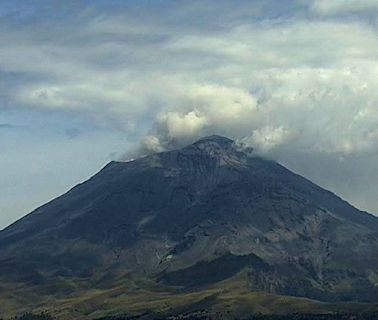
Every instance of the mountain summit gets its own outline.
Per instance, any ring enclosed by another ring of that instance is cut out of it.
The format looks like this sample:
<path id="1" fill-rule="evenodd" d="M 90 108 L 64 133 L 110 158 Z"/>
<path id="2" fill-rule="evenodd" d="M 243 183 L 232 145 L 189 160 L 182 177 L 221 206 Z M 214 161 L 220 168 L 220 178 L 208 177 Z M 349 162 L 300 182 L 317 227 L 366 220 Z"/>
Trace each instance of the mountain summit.
<path id="1" fill-rule="evenodd" d="M 378 301 L 378 219 L 353 207 L 332 193 L 293 173 L 277 163 L 258 156 L 227 138 L 219 136 L 208 136 L 182 149 L 159 153 L 128 162 L 111 162 L 93 177 L 31 213 L 0 232 L 0 276 L 4 283 L 16 283 L 43 289 L 51 294 L 71 294 L 73 282 L 77 284 L 89 281 L 100 287 L 119 286 L 120 281 L 140 279 L 157 287 L 178 288 L 184 292 L 207 288 L 238 279 L 251 292 L 262 292 L 311 298 L 326 301 Z M 50 284 L 59 282 L 55 287 Z"/>

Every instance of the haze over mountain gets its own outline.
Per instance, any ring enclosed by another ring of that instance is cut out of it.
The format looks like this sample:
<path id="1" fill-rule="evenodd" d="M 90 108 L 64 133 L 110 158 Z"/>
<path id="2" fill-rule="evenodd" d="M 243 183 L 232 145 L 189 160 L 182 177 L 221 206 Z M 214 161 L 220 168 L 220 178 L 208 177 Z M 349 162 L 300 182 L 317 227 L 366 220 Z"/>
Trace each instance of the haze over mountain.
<path id="1" fill-rule="evenodd" d="M 31 308 L 52 306 L 46 296 L 54 297 L 54 308 L 77 310 L 65 298 L 74 296 L 82 302 L 89 301 L 88 295 L 77 296 L 78 288 L 109 290 L 107 298 L 96 296 L 105 312 L 116 313 L 105 302 L 120 296 L 131 299 L 136 290 L 143 289 L 155 293 L 160 301 L 162 292 L 177 290 L 182 294 L 220 288 L 219 292 L 238 292 L 235 286 L 225 291 L 226 283 L 237 283 L 245 289 L 244 295 L 257 292 L 309 298 L 330 302 L 350 301 L 378 303 L 378 218 L 360 211 L 330 192 L 321 188 L 277 163 L 255 155 L 253 150 L 222 136 L 209 136 L 181 149 L 158 153 L 127 162 L 111 162 L 89 180 L 75 187 L 65 194 L 39 208 L 0 232 L 0 277 L 3 288 L 10 286 L 19 288 L 17 294 L 3 295 L 3 313 Z M 212 292 L 210 304 L 219 304 L 222 299 Z M 243 299 L 237 302 L 251 312 Z M 92 309 L 85 303 L 86 313 L 96 312 Z M 124 290 L 123 284 L 133 282 Z"/>

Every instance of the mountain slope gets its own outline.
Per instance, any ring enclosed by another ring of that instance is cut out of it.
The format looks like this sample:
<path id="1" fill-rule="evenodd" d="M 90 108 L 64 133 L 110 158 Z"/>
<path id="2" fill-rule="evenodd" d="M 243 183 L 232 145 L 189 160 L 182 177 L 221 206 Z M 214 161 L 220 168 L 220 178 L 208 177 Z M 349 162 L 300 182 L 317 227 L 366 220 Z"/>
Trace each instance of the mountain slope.
<path id="1" fill-rule="evenodd" d="M 0 277 L 14 283 L 25 283 L 29 286 L 41 287 L 55 279 L 89 279 L 101 273 L 97 284 L 108 283 L 126 273 L 131 277 L 149 279 L 157 284 L 190 290 L 207 287 L 246 272 L 245 282 L 250 290 L 312 298 L 328 301 L 353 300 L 378 302 L 378 218 L 360 211 L 330 192 L 293 173 L 277 163 L 254 155 L 252 150 L 242 148 L 229 139 L 212 135 L 182 149 L 156 154 L 128 162 L 111 162 L 91 179 L 77 186 L 62 196 L 41 207 L 0 232 Z"/>

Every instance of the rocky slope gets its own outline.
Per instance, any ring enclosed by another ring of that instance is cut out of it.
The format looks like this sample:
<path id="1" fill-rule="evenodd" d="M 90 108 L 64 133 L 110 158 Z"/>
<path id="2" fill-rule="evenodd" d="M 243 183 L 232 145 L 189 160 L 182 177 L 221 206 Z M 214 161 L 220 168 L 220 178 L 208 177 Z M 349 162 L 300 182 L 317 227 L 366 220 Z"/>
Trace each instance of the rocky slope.
<path id="1" fill-rule="evenodd" d="M 102 274 L 97 283 L 108 282 L 124 274 L 132 277 L 149 279 L 155 283 L 190 290 L 213 285 L 243 272 L 249 290 L 312 298 L 328 301 L 351 300 L 378 302 L 378 218 L 358 210 L 332 193 L 321 188 L 277 163 L 254 155 L 252 150 L 242 148 L 229 139 L 212 135 L 182 149 L 152 155 L 128 162 L 111 162 L 97 174 L 60 197 L 46 204 L 0 232 L 0 278 L 13 283 L 24 283 L 37 287 L 55 279 L 86 279 Z"/>

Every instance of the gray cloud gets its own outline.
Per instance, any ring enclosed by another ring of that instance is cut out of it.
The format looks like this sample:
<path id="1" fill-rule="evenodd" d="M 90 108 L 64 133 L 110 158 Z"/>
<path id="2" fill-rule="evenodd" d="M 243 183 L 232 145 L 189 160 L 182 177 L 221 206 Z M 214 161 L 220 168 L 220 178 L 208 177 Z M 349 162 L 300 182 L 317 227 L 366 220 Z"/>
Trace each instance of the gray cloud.
<path id="1" fill-rule="evenodd" d="M 58 19 L 47 13 L 46 19 L 34 19 L 32 25 L 27 22 L 15 25 L 10 19 L 0 20 L 0 41 L 7 44 L 0 48 L 0 69 L 5 75 L 0 82 L 6 107 L 72 112 L 85 115 L 99 127 L 116 126 L 127 134 L 141 136 L 140 142 L 128 151 L 128 157 L 159 151 L 180 146 L 207 134 L 216 133 L 226 135 L 254 146 L 258 152 L 281 161 L 319 183 L 336 191 L 362 207 L 378 212 L 378 178 L 370 173 L 377 171 L 378 129 L 378 50 L 378 39 L 375 24 L 365 18 L 366 10 L 373 12 L 376 8 L 375 1 L 287 1 L 281 6 L 274 7 L 277 2 L 261 1 L 220 1 L 217 7 L 205 0 L 186 4 L 147 5 L 124 7 L 108 7 L 84 6 Z M 346 173 L 355 180 L 354 187 L 342 176 Z M 343 18 L 346 13 L 356 14 L 354 19 Z M 327 164 L 327 171 L 318 163 Z"/>
<path id="2" fill-rule="evenodd" d="M 10 123 L 0 123 L 0 131 L 1 129 L 8 130 L 25 129 L 25 127 L 21 125 L 17 125 Z"/>
<path id="3" fill-rule="evenodd" d="M 13 125 L 4 123 L 0 123 L 0 128 L 6 128 L 4 129 L 13 128 Z"/>

